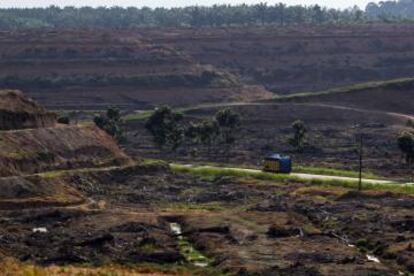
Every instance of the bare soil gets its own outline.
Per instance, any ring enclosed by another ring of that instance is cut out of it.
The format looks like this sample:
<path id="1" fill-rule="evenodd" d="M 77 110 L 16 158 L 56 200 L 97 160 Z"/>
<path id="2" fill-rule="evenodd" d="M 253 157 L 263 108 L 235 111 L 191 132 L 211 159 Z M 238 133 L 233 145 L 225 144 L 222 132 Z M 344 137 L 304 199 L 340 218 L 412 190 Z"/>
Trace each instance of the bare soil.
<path id="1" fill-rule="evenodd" d="M 52 127 L 56 125 L 57 118 L 56 114 L 47 111 L 32 100 L 25 97 L 23 95 L 20 91 L 10 90 L 0 90 L 0 130 L 23 129 L 45 127 Z"/>
<path id="2" fill-rule="evenodd" d="M 4 131 L 0 132 L 0 142 L 1 146 L 0 157 L 0 176 L 8 176 L 25 175 L 59 170 L 72 169 L 78 169 L 102 167 L 126 165 L 131 161 L 129 157 L 124 154 L 109 135 L 95 126 L 69 126 L 61 125 L 56 127 L 21 130 Z"/>
<path id="3" fill-rule="evenodd" d="M 414 197 L 399 194 L 379 192 L 355 192 L 340 188 L 322 188 L 300 184 L 286 184 L 246 179 L 224 177 L 212 178 L 200 178 L 189 175 L 172 173 L 166 167 L 151 165 L 109 170 L 104 173 L 86 173 L 63 176 L 70 185 L 98 203 L 92 205 L 69 208 L 55 207 L 14 211 L 2 210 L 0 249 L 6 256 L 12 256 L 22 261 L 30 261 L 42 266 L 53 264 L 63 265 L 88 263 L 97 266 L 113 263 L 122 264 L 136 264 L 149 262 L 167 264 L 185 263 L 177 239 L 169 228 L 169 223 L 177 222 L 182 225 L 185 236 L 204 254 L 213 260 L 211 265 L 223 272 L 241 275 L 251 274 L 262 275 L 374 275 L 394 275 L 400 271 L 413 271 L 411 242 L 414 236 L 411 220 Z M 368 260 L 366 254 L 375 255 L 381 263 Z M 33 232 L 34 228 L 47 228 L 47 233 Z"/>
<path id="4" fill-rule="evenodd" d="M 412 61 L 414 52 L 413 43 L 413 26 L 409 24 L 369 24 L 365 25 L 339 26 L 334 27 L 330 26 L 313 27 L 309 26 L 287 27 L 282 28 L 273 26 L 263 27 L 257 27 L 201 28 L 171 29 L 167 31 L 153 29 L 142 31 L 155 43 L 170 46 L 182 51 L 204 64 L 211 64 L 219 68 L 224 68 L 229 71 L 240 76 L 247 83 L 259 83 L 269 90 L 279 94 L 288 94 L 303 91 L 316 91 L 328 88 L 362 82 L 412 76 Z"/>
<path id="5" fill-rule="evenodd" d="M 109 31 L 89 30 L 58 30 L 40 30 L 27 32 L 4 32 L 0 34 L 0 62 L 5 69 L 0 69 L 0 88 L 24 90 L 33 98 L 49 108 L 59 109 L 100 110 L 115 105 L 131 110 L 150 108 L 163 103 L 171 105 L 192 105 L 201 103 L 269 98 L 272 94 L 258 85 L 254 86 L 246 85 L 240 81 L 238 77 L 222 69 L 218 69 L 211 65 L 202 65 L 187 54 L 165 45 L 155 44 L 145 35 L 129 30 Z"/>

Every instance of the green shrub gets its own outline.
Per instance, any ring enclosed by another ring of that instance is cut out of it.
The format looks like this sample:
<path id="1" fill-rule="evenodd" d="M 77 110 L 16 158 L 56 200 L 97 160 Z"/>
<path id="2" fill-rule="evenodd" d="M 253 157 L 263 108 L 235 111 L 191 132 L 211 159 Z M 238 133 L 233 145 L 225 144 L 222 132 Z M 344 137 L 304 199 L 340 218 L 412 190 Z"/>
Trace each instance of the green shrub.
<path id="1" fill-rule="evenodd" d="M 64 124 L 69 125 L 70 123 L 70 119 L 68 115 L 62 115 L 64 116 L 60 116 L 57 121 L 60 124 Z"/>

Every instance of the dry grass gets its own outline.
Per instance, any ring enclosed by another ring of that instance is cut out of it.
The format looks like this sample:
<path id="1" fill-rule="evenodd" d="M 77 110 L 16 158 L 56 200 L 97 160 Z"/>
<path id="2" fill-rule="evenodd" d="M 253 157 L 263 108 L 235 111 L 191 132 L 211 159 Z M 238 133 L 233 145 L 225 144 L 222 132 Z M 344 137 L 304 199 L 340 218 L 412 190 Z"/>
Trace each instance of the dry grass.
<path id="1" fill-rule="evenodd" d="M 29 263 L 23 263 L 11 258 L 6 258 L 0 262 L 0 275 L 7 276 L 47 276 L 51 275 L 64 276 L 87 276 L 91 275 L 108 276 L 121 276 L 144 275 L 223 275 L 223 273 L 212 268 L 197 268 L 192 266 L 178 265 L 161 265 L 145 263 L 137 265 L 129 265 L 123 266 L 114 264 L 106 265 L 100 267 L 78 266 L 58 266 L 54 265 L 46 267 L 39 266 Z"/>

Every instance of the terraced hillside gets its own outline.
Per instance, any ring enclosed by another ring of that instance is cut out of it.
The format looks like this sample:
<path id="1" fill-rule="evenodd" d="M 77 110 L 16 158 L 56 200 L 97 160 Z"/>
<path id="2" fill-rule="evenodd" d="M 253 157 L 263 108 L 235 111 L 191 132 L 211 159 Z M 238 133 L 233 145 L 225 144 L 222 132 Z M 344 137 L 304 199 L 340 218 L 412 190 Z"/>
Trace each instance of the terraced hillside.
<path id="1" fill-rule="evenodd" d="M 414 41 L 413 37 L 414 27 L 410 24 L 368 24 L 366 25 L 307 27 L 302 25 L 298 27 L 244 27 L 188 29 L 172 29 L 167 31 L 157 30 L 146 30 L 141 33 L 149 36 L 156 43 L 170 46 L 183 51 L 197 60 L 204 64 L 211 64 L 219 68 L 224 68 L 237 75 L 246 83 L 260 84 L 272 91 L 279 94 L 289 94 L 304 91 L 316 91 L 361 82 L 383 80 L 404 77 L 409 77 L 413 76 Z"/>
<path id="2" fill-rule="evenodd" d="M 246 87 L 240 83 L 237 77 L 224 70 L 219 70 L 210 65 L 201 65 L 191 57 L 168 46 L 154 44 L 143 35 L 128 31 L 88 31 L 84 30 L 70 31 L 43 31 L 11 32 L 0 33 L 0 88 L 23 89 L 32 97 L 48 107 L 56 109 L 104 109 L 114 104 L 126 109 L 142 109 L 165 103 L 173 105 L 190 105 L 195 103 L 240 100 L 269 97 L 270 93 L 259 87 Z"/>

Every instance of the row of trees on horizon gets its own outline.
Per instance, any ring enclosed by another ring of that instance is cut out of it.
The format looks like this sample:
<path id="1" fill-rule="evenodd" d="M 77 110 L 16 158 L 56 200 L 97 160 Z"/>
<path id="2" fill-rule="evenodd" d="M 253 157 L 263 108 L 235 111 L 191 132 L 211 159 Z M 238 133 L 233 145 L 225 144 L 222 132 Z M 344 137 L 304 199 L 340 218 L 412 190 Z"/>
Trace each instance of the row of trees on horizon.
<path id="1" fill-rule="evenodd" d="M 289 6 L 281 3 L 269 6 L 266 2 L 254 5 L 229 5 L 197 6 L 178 8 L 157 8 L 153 9 L 146 7 L 142 8 L 100 7 L 96 8 L 88 7 L 77 8 L 73 7 L 61 8 L 53 5 L 47 8 L 23 8 L 0 9 L 0 29 L 33 28 L 45 27 L 56 28 L 122 28 L 145 27 L 177 27 L 186 26 L 191 27 L 274 24 L 281 25 L 314 24 L 349 24 L 376 21 L 389 22 L 414 20 L 414 0 L 400 0 L 368 4 L 364 11 L 357 7 L 342 10 L 325 8 L 318 5 L 306 6 L 297 5 Z"/>

